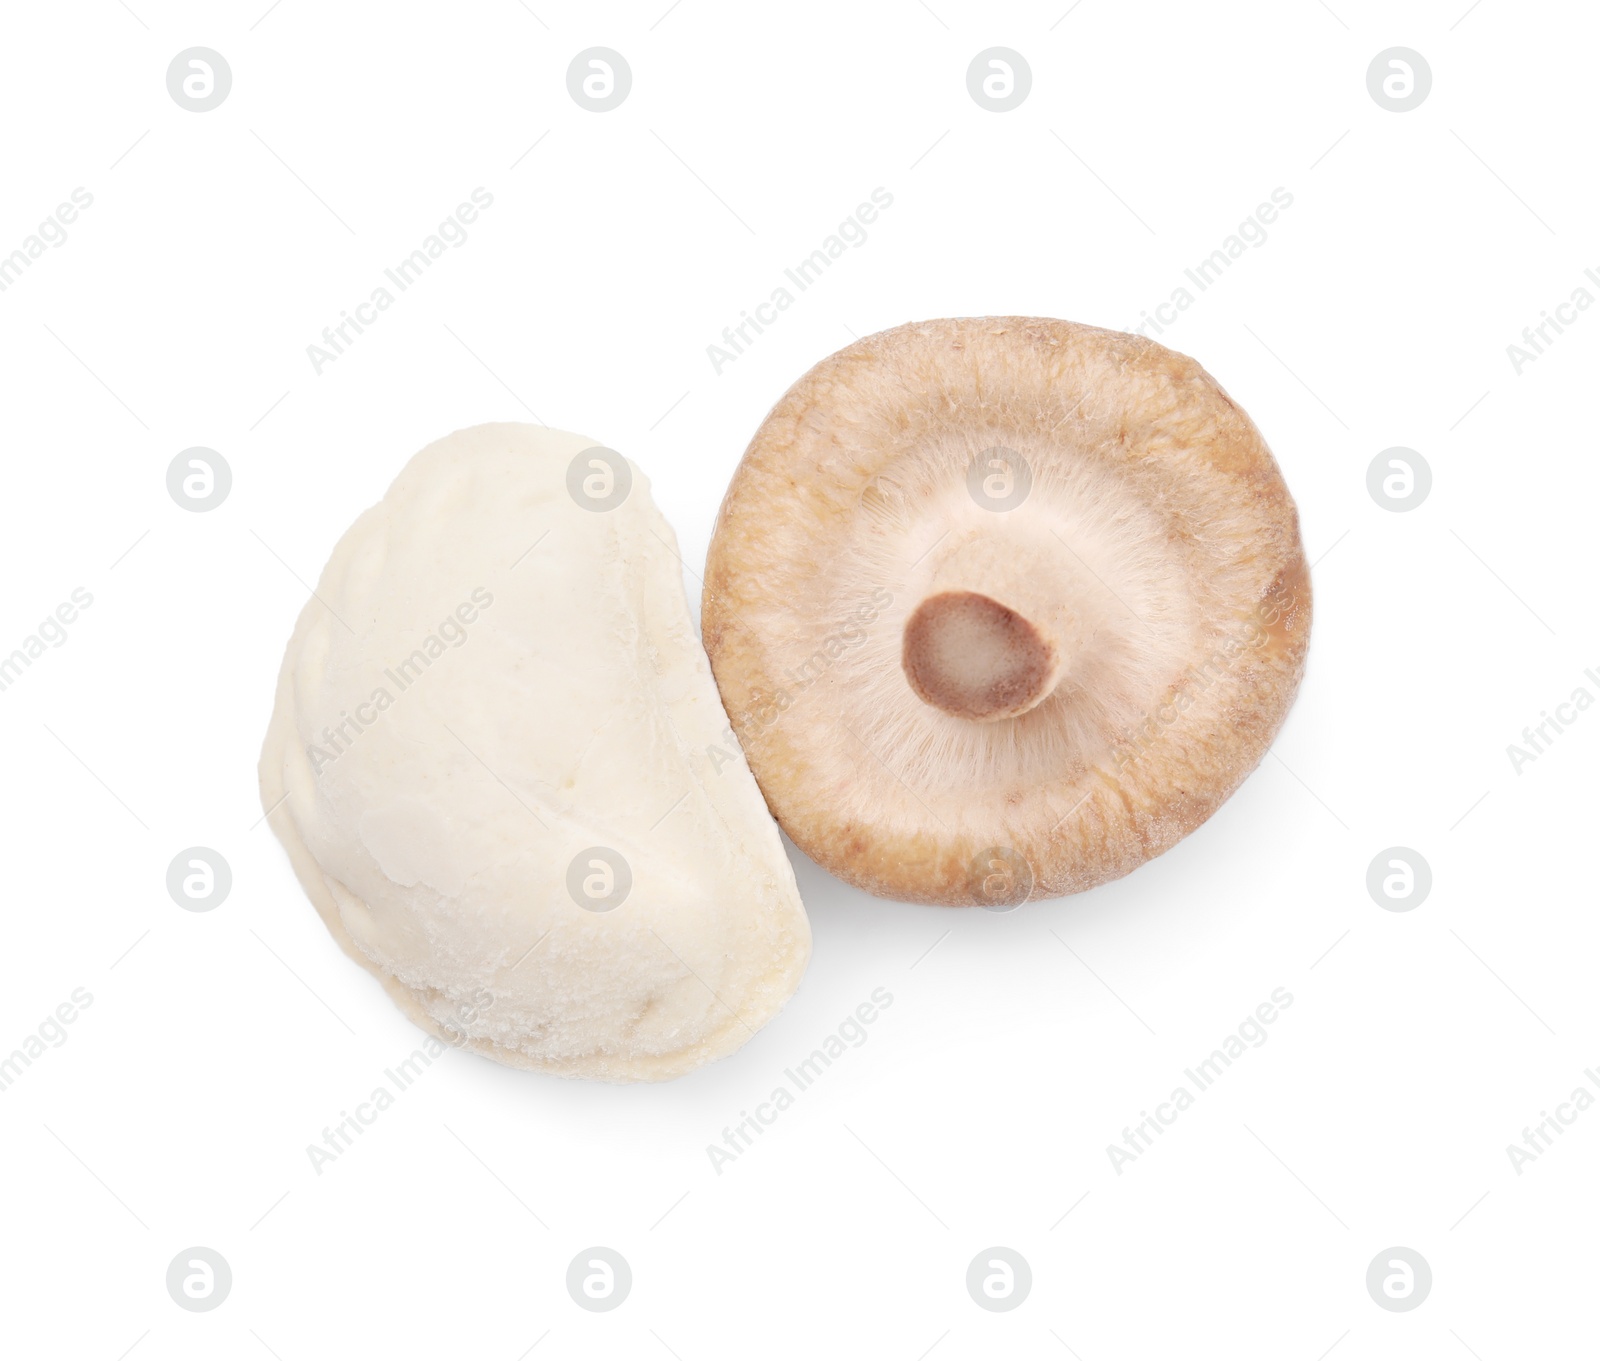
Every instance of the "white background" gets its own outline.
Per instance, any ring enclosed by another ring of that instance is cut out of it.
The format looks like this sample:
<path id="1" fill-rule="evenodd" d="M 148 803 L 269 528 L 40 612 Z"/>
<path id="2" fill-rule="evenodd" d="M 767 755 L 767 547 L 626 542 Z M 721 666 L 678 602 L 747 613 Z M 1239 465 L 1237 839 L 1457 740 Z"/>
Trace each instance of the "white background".
<path id="1" fill-rule="evenodd" d="M 79 185 L 95 202 L 0 298 L 6 498 L 0 652 L 82 586 L 94 604 L 0 699 L 9 879 L 0 980 L 0 1056 L 81 986 L 95 1000 L 1 1097 L 0 1349 L 21 1357 L 332 1357 L 904 1357 L 1530 1357 L 1591 1346 L 1600 1112 L 1588 1111 L 1519 1176 L 1505 1150 L 1599 1066 L 1592 782 L 1600 709 L 1516 772 L 1505 748 L 1600 667 L 1593 603 L 1597 310 L 1516 374 L 1505 348 L 1600 267 L 1592 145 L 1598 16 L 1581 4 L 1277 0 L 1235 4 L 894 2 L 351 5 L 98 2 L 6 7 L 0 73 L 6 151 L 0 251 L 14 250 Z M 812 968 L 787 1010 L 735 1056 L 667 1086 L 616 1087 L 537 1077 L 452 1050 L 320 1176 L 305 1151 L 417 1044 L 418 1034 L 326 934 L 260 814 L 254 770 L 285 638 L 335 540 L 423 443 L 483 420 L 545 420 L 621 450 L 645 470 L 696 571 L 728 476 L 767 408 L 810 364 L 858 335 L 927 316 L 1028 313 L 1129 328 L 1280 185 L 1294 206 L 1160 339 L 1198 358 L 1261 425 L 1300 507 L 1316 592 L 1310 671 L 1272 756 L 1205 828 L 1118 884 L 1007 915 L 882 903 L 842 886 L 790 848 L 816 937 Z M 495 196 L 469 236 L 319 377 L 305 351 L 478 185 Z M 879 185 L 895 197 L 868 236 L 719 377 L 705 350 Z M 879 986 L 895 1001 L 847 1056 L 720 1176 L 705 1149 Z M 1247 1055 L 1120 1175 L 1105 1151 L 1278 986 L 1295 1000 Z M 633 1294 L 611 1314 L 580 1311 L 564 1288 L 568 1261 L 598 1243 L 628 1258 Z M 234 888 L 215 912 L 180 912 L 164 888 L 168 861 L 193 844 L 226 856 Z M 235 480 L 219 510 L 189 514 L 166 494 L 166 465 L 193 444 L 221 451 Z M 168 1262 L 202 1244 L 232 1264 L 233 1292 L 214 1313 L 180 1311 L 164 1287 Z M 979 1310 L 964 1287 L 968 1262 L 998 1244 L 1031 1263 L 1033 1294 L 1012 1313 Z M 1394 1244 L 1422 1253 L 1435 1281 L 1420 1309 L 1386 1313 L 1366 1293 L 1367 1263 Z M 1369 861 L 1402 844 L 1432 865 L 1433 892 L 1414 912 L 1380 911 L 1364 886 Z M 599 44 L 626 56 L 634 88 L 614 113 L 584 111 L 565 88 L 571 57 Z M 164 84 L 174 54 L 204 44 L 227 57 L 233 90 L 212 113 L 179 109 Z M 968 62 L 996 44 L 1024 54 L 1034 88 L 1013 113 L 981 110 L 965 89 Z M 1365 489 L 1373 455 L 1399 444 L 1424 454 L 1435 484 L 1419 510 L 1389 513 Z M 1426 56 L 1434 87 L 1415 112 L 1386 112 L 1367 93 L 1368 62 L 1396 44 Z"/>

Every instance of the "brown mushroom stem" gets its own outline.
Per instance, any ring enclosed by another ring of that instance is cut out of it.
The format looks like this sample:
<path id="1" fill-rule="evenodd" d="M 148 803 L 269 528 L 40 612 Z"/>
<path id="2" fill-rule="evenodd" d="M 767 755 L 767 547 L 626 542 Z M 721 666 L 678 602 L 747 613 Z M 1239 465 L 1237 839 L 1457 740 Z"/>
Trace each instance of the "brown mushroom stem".
<path id="1" fill-rule="evenodd" d="M 970 527 L 950 537 L 919 568 L 913 590 L 920 601 L 907 618 L 902 637 L 902 668 L 915 695 L 942 712 L 976 722 L 991 722 L 1023 715 L 1048 698 L 1083 653 L 1093 631 L 1092 621 L 1085 619 L 1060 539 L 1029 524 L 1008 522 Z"/>
<path id="2" fill-rule="evenodd" d="M 955 589 L 928 596 L 909 614 L 903 634 L 902 665 L 910 686 L 921 699 L 951 715 L 982 723 L 1016 716 L 1033 708 L 1054 690 L 1067 664 L 1062 642 L 1056 631 L 984 593 Z"/>

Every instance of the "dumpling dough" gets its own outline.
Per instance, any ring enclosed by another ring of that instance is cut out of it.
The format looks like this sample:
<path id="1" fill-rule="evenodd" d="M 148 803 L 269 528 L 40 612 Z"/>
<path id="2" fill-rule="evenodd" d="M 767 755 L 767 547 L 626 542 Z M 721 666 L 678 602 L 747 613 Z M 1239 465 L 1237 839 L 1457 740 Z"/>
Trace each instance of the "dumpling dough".
<path id="1" fill-rule="evenodd" d="M 569 491 L 569 465 L 595 441 L 533 426 L 500 423 L 463 430 L 422 450 L 340 540 L 287 648 L 259 770 L 263 802 L 308 894 L 344 950 L 375 974 L 419 1026 L 506 1064 L 562 1075 L 624 1081 L 670 1079 L 739 1048 L 794 994 L 810 954 L 810 930 L 777 829 L 744 762 L 718 759 L 729 726 L 683 595 L 675 538 L 636 467 L 625 499 L 611 510 L 586 510 Z"/>

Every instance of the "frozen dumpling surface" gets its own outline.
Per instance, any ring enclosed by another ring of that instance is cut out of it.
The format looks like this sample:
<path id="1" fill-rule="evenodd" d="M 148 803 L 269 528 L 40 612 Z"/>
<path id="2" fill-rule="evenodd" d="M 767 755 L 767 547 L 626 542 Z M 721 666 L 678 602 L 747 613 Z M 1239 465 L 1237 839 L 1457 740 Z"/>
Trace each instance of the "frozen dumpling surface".
<path id="1" fill-rule="evenodd" d="M 686 606 L 674 537 L 637 469 L 581 436 L 506 423 L 463 430 L 422 450 L 340 541 L 288 645 L 260 768 L 263 802 L 307 892 L 343 948 L 382 980 L 401 1007 L 425 1028 L 508 1064 L 571 1076 L 637 1081 L 674 1077 L 739 1047 L 793 995 L 810 954 L 810 931 L 779 835 L 745 764 L 725 758 L 727 719 Z"/>

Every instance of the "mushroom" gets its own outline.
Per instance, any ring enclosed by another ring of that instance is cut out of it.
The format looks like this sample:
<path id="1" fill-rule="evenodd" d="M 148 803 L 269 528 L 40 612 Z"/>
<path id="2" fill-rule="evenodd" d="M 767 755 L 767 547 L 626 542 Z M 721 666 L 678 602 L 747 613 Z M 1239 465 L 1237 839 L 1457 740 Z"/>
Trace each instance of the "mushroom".
<path id="1" fill-rule="evenodd" d="M 1050 319 L 982 318 L 913 323 L 861 340 L 820 362 L 785 394 L 756 433 L 735 474 L 716 523 L 706 571 L 702 634 L 720 690 L 768 806 L 793 842 L 830 872 L 876 895 L 920 902 L 1013 907 L 1028 899 L 1079 892 L 1127 873 L 1200 826 L 1258 764 L 1287 713 L 1303 673 L 1310 623 L 1309 581 L 1294 505 L 1258 429 L 1197 362 L 1143 338 Z"/>
<path id="2" fill-rule="evenodd" d="M 344 951 L 378 977 L 405 1013 L 431 1033 L 430 1055 L 453 1043 L 514 1066 L 569 1076 L 630 1080 L 671 1078 L 738 1048 L 793 995 L 809 957 L 810 930 L 779 835 L 744 765 L 707 761 L 727 722 L 689 614 L 672 530 L 651 502 L 646 478 L 619 455 L 579 436 L 507 423 L 463 430 L 422 450 L 340 540 L 287 646 L 259 769 L 263 803 L 305 889 Z"/>

